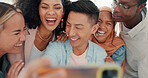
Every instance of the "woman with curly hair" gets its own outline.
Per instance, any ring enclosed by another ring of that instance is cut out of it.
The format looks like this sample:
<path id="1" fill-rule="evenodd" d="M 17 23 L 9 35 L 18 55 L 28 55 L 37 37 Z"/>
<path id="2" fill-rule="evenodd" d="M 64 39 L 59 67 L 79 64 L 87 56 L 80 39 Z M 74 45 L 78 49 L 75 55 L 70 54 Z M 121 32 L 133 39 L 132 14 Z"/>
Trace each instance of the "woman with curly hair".
<path id="1" fill-rule="evenodd" d="M 24 51 L 25 57 L 25 63 L 29 63 L 28 62 L 40 57 L 41 56 L 43 55 L 46 48 L 50 41 L 54 41 L 56 38 L 56 34 L 60 31 L 59 28 L 59 24 L 64 14 L 63 8 L 65 0 L 24 0 L 18 0 L 16 4 L 16 6 L 20 8 L 22 10 L 24 18 L 25 18 L 26 25 L 27 25 L 29 29 L 28 34 L 30 34 L 26 36 L 25 47 Z"/>

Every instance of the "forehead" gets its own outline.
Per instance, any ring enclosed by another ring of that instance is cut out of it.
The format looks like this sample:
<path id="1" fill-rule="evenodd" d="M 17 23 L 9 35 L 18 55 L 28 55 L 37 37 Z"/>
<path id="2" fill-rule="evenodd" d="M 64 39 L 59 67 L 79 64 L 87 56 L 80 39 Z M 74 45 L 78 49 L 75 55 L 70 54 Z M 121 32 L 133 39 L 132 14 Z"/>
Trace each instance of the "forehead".
<path id="1" fill-rule="evenodd" d="M 11 17 L 5 22 L 4 23 L 4 29 L 8 29 L 11 30 L 21 28 L 25 26 L 24 20 L 23 16 L 19 13 L 14 14 L 12 17 Z"/>
<path id="2" fill-rule="evenodd" d="M 112 16 L 110 12 L 106 11 L 101 11 L 99 15 L 99 19 L 100 18 L 112 19 L 112 17 L 110 16 Z"/>
<path id="3" fill-rule="evenodd" d="M 87 14 L 77 12 L 71 11 L 68 16 L 67 21 L 73 24 L 89 24 L 88 19 L 88 18 Z"/>
<path id="4" fill-rule="evenodd" d="M 121 3 L 137 3 L 139 1 L 137 0 L 113 0 L 115 1 L 119 1 Z"/>
<path id="5" fill-rule="evenodd" d="M 60 0 L 41 0 L 41 4 L 44 3 L 48 4 L 49 5 L 54 4 L 52 5 L 57 4 L 58 4 L 62 5 L 62 1 Z"/>

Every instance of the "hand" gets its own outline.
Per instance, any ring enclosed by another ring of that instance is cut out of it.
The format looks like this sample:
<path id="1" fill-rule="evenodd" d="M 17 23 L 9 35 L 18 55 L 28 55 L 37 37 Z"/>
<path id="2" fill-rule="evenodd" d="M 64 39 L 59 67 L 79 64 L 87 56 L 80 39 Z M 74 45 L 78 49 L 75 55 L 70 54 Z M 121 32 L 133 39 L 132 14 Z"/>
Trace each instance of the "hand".
<path id="1" fill-rule="evenodd" d="M 11 65 L 11 66 L 7 74 L 7 78 L 17 78 L 18 75 L 20 71 L 23 67 L 24 66 L 24 62 L 21 60 L 22 61 L 18 61 Z"/>
<path id="2" fill-rule="evenodd" d="M 116 62 L 109 56 L 108 56 L 105 58 L 105 62 L 114 63 Z"/>
<path id="3" fill-rule="evenodd" d="M 63 43 L 67 40 L 68 40 L 68 36 L 67 36 L 66 32 L 64 32 L 59 35 L 61 36 L 57 36 L 57 43 L 60 39 L 60 42 L 64 42 Z"/>
<path id="4" fill-rule="evenodd" d="M 63 73 L 66 73 L 62 70 L 56 70 L 53 72 L 47 72 L 43 74 L 43 72 L 39 73 L 38 71 L 41 69 L 51 69 L 49 68 L 50 64 L 50 60 L 45 58 L 40 58 L 30 63 L 29 64 L 28 66 L 24 68 L 23 73 L 22 71 L 21 76 L 20 74 L 18 78 L 66 78 L 65 74 Z"/>

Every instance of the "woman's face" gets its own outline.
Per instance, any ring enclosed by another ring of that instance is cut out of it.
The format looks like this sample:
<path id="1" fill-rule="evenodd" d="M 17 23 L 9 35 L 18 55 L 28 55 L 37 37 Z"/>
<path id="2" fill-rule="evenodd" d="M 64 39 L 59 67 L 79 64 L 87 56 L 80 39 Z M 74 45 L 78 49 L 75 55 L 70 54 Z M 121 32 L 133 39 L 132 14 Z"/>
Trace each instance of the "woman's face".
<path id="1" fill-rule="evenodd" d="M 41 25 L 45 26 L 46 29 L 52 31 L 57 27 L 60 22 L 61 19 L 63 15 L 63 8 L 61 0 L 41 0 L 39 7 L 39 13 L 42 24 Z"/>
<path id="2" fill-rule="evenodd" d="M 23 16 L 19 13 L 17 13 L 11 17 L 3 24 L 4 26 L 3 30 L 0 31 L 0 52 L 4 54 L 7 53 L 18 53 L 22 50 L 23 46 L 23 42 L 24 42 L 26 38 L 25 35 L 26 37 L 26 33 L 25 29 L 26 30 Z"/>
<path id="3" fill-rule="evenodd" d="M 109 36 L 113 30 L 113 21 L 111 17 L 111 13 L 106 11 L 104 11 L 100 12 L 100 13 L 98 21 L 99 27 L 96 33 L 95 32 L 95 36 L 99 43 L 100 41 L 101 43 L 106 41 L 106 40 Z"/>

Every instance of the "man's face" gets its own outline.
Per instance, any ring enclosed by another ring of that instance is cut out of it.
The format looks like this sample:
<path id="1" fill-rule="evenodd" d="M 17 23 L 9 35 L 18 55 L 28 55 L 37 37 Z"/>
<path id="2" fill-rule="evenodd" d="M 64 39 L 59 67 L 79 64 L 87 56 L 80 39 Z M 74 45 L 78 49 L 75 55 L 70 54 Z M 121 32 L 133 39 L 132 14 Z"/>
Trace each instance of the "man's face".
<path id="1" fill-rule="evenodd" d="M 131 20 L 137 15 L 139 10 L 138 11 L 139 7 L 138 9 L 138 4 L 137 0 L 113 0 L 112 9 L 113 7 L 112 11 L 113 9 L 113 13 L 112 17 L 113 15 L 113 20 L 116 21 L 121 22 L 125 22 Z"/>
<path id="2" fill-rule="evenodd" d="M 96 32 L 97 28 L 94 28 L 98 26 L 97 25 L 91 26 L 91 25 L 90 23 L 87 15 L 83 13 L 80 13 L 71 11 L 68 16 L 66 24 L 66 31 L 68 35 L 69 41 L 70 39 L 70 44 L 71 44 L 73 48 L 79 48 L 86 47 L 88 45 L 88 41 L 91 35 L 91 34 Z"/>

